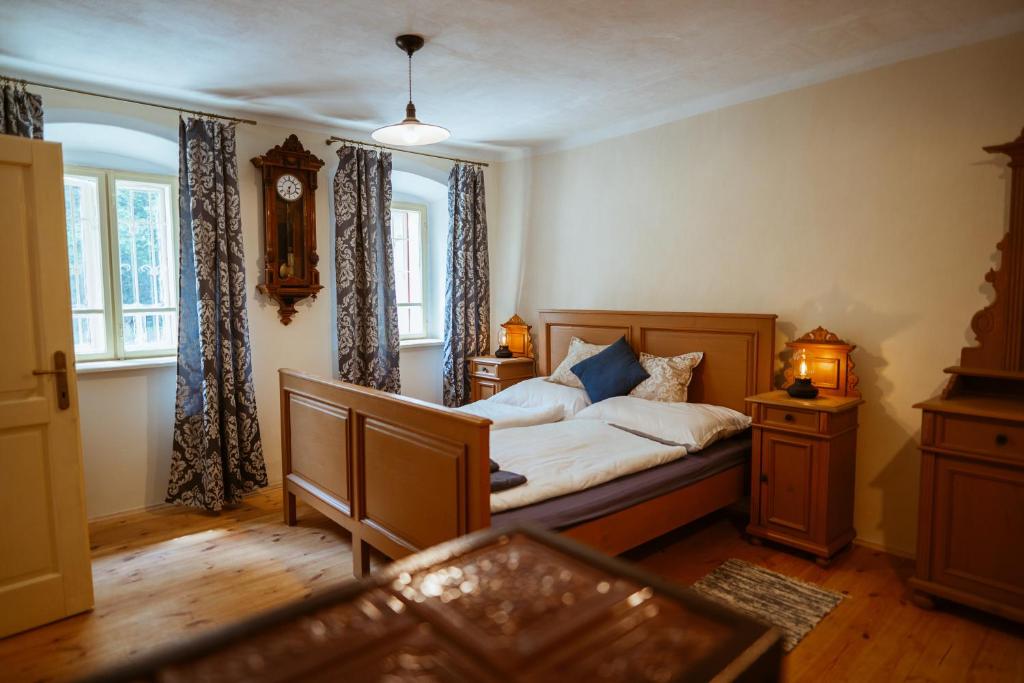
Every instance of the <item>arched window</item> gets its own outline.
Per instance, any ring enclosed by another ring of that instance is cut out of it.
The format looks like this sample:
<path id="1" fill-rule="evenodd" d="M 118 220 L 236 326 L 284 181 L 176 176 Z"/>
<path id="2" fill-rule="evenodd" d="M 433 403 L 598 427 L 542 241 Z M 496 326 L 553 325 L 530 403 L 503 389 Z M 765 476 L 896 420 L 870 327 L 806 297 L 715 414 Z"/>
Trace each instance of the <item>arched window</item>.
<path id="1" fill-rule="evenodd" d="M 115 126 L 91 123 L 48 123 L 47 139 L 63 143 L 65 163 L 65 204 L 72 313 L 76 358 L 82 361 L 175 355 L 177 340 L 177 144 L 152 134 Z"/>

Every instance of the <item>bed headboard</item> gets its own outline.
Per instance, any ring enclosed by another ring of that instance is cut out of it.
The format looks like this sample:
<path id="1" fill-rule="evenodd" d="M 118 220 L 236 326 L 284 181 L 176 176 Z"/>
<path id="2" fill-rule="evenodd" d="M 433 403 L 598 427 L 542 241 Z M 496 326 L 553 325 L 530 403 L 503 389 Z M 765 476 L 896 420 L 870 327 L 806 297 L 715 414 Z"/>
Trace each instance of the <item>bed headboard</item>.
<path id="1" fill-rule="evenodd" d="M 547 375 L 565 358 L 571 337 L 576 336 L 590 343 L 608 344 L 624 336 L 638 355 L 641 351 L 660 356 L 671 356 L 689 352 L 703 351 L 704 357 L 689 387 L 689 401 L 721 405 L 745 412 L 744 397 L 773 389 L 775 349 L 774 335 L 776 315 L 770 314 L 691 313 L 572 310 L 543 310 L 539 312 L 540 322 L 538 364 L 541 375 Z"/>

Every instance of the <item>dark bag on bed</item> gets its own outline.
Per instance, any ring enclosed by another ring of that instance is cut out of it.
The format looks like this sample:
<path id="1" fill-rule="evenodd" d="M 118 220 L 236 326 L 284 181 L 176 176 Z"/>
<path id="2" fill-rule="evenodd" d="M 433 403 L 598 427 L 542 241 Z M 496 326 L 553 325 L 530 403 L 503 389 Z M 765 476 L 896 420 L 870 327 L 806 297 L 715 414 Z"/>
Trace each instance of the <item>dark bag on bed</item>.
<path id="1" fill-rule="evenodd" d="M 524 475 L 514 473 L 500 470 L 491 473 L 490 478 L 490 491 L 493 493 L 513 488 L 526 483 L 527 479 Z"/>

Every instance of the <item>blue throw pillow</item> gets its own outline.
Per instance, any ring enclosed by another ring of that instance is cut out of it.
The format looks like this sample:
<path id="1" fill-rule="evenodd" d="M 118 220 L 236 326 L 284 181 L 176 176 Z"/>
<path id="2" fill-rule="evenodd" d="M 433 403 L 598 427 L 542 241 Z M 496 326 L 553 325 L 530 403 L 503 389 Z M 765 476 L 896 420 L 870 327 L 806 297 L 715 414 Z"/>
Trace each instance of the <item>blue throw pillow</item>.
<path id="1" fill-rule="evenodd" d="M 625 395 L 649 376 L 637 359 L 627 341 L 623 337 L 602 351 L 572 366 L 571 370 L 580 379 L 590 400 L 594 403 L 612 397 Z"/>

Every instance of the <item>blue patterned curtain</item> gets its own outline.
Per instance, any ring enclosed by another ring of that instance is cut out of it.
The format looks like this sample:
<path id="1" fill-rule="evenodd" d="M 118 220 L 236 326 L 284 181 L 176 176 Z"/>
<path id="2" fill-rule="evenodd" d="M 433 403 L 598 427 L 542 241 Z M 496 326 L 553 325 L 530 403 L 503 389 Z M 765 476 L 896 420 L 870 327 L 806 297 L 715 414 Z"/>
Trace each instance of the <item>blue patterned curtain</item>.
<path id="1" fill-rule="evenodd" d="M 240 217 L 234 125 L 217 121 L 189 118 L 179 124 L 180 286 L 176 408 L 168 502 L 216 511 L 267 483 L 254 391 L 246 307 L 246 292 L 242 231 Z"/>
<path id="2" fill-rule="evenodd" d="M 393 249 L 391 240 L 392 154 L 345 145 L 338 150 L 339 164 L 334 180 L 335 243 L 337 304 L 338 365 L 340 376 L 344 381 L 395 393 L 400 391 L 398 314 L 394 275 Z"/>
<path id="3" fill-rule="evenodd" d="M 462 406 L 470 398 L 470 388 L 466 358 L 486 354 L 490 346 L 489 333 L 490 307 L 488 249 L 483 168 L 474 165 L 456 164 L 451 170 L 449 178 L 449 220 L 443 359 L 443 398 L 446 406 Z"/>
<path id="4" fill-rule="evenodd" d="M 26 92 L 24 85 L 19 87 L 9 83 L 3 85 L 0 89 L 0 133 L 5 134 L 37 139 L 43 139 L 43 112 L 41 96 Z"/>

